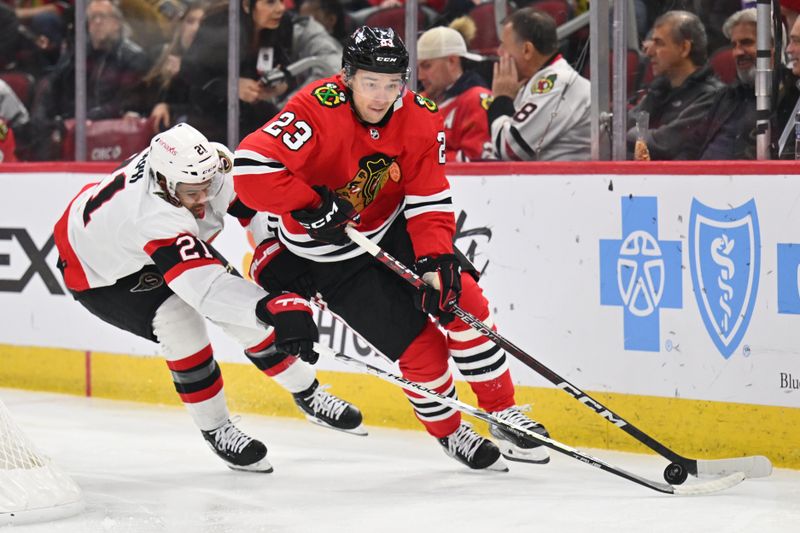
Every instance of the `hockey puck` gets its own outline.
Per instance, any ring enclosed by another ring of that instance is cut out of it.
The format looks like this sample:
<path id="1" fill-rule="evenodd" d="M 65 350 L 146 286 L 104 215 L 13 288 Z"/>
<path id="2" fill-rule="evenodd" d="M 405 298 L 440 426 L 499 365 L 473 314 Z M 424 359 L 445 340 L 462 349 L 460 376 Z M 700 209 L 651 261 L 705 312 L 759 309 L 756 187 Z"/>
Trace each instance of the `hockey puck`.
<path id="1" fill-rule="evenodd" d="M 677 463 L 671 463 L 665 468 L 663 476 L 668 483 L 672 485 L 679 485 L 685 482 L 688 476 L 688 471 L 681 465 Z"/>

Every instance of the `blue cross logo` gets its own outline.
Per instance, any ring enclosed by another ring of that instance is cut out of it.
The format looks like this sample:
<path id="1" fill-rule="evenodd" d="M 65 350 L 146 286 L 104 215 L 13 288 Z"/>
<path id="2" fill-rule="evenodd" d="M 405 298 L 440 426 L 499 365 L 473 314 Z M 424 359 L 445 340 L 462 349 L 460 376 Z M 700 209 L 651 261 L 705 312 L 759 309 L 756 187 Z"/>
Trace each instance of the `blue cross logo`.
<path id="1" fill-rule="evenodd" d="M 778 298 L 778 314 L 800 314 L 800 244 L 788 243 L 778 243 L 777 248 L 777 258 L 778 266 L 777 270 Z"/>
<path id="2" fill-rule="evenodd" d="M 658 352 L 660 348 L 659 308 L 682 308 L 681 241 L 658 241 L 657 197 L 621 197 L 622 227 L 622 239 L 600 239 L 600 304 L 624 307 L 624 349 Z"/>

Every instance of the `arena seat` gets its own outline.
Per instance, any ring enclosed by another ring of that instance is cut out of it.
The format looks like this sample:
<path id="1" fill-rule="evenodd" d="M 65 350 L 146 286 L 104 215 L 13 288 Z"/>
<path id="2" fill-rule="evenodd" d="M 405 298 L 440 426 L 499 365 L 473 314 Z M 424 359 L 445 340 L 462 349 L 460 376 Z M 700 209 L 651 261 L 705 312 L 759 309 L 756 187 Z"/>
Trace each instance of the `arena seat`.
<path id="1" fill-rule="evenodd" d="M 153 128 L 152 121 L 146 117 L 136 119 L 115 119 L 93 120 L 87 121 L 87 161 L 120 161 L 147 147 L 153 135 Z M 66 161 L 74 161 L 75 147 L 75 119 L 65 120 L 65 130 L 61 150 L 62 159 Z"/>
<path id="2" fill-rule="evenodd" d="M 709 59 L 709 64 L 717 76 L 723 83 L 728 84 L 732 83 L 737 79 L 736 64 L 732 54 L 732 47 L 724 47 L 716 50 Z"/>
<path id="3" fill-rule="evenodd" d="M 8 84 L 18 97 L 29 112 L 32 103 L 35 83 L 34 77 L 30 74 L 26 72 L 9 70 L 0 72 L 0 78 Z"/>
<path id="4" fill-rule="evenodd" d="M 571 11 L 569 6 L 566 1 L 560 0 L 541 0 L 530 3 L 529 7 L 546 12 L 555 20 L 557 27 L 567 22 L 571 17 Z"/>
<path id="5" fill-rule="evenodd" d="M 476 24 L 477 30 L 476 34 L 468 46 L 471 51 L 479 54 L 492 56 L 497 55 L 497 49 L 500 43 L 496 28 L 494 11 L 495 7 L 494 1 L 491 0 L 477 5 L 470 10 L 468 14 Z M 506 13 L 511 13 L 512 9 L 507 5 Z"/>

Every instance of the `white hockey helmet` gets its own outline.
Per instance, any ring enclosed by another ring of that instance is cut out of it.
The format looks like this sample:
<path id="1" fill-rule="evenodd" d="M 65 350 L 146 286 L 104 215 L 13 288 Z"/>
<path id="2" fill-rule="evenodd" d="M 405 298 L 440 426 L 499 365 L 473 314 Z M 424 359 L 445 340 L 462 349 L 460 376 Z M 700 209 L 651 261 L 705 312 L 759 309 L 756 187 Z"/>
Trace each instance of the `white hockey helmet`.
<path id="1" fill-rule="evenodd" d="M 185 123 L 180 123 L 166 131 L 155 136 L 150 143 L 149 159 L 150 169 L 157 179 L 163 179 L 169 196 L 177 200 L 176 188 L 179 183 L 196 184 L 211 184 L 207 194 L 209 199 L 218 193 L 222 185 L 223 175 L 227 170 L 222 167 L 230 164 L 221 161 L 217 143 L 210 143 L 205 136 L 193 127 Z"/>

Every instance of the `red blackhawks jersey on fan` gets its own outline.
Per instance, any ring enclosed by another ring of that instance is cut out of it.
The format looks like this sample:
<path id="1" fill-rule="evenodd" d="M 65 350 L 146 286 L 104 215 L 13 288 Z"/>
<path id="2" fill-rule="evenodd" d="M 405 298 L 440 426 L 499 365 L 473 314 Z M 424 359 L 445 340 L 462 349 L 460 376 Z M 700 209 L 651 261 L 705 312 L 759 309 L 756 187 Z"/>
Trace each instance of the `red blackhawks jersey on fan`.
<path id="1" fill-rule="evenodd" d="M 489 89 L 479 86 L 473 86 L 455 96 L 448 98 L 439 105 L 439 109 L 444 118 L 444 124 L 447 142 L 446 151 L 446 161 L 456 161 L 465 162 L 484 158 L 484 150 L 491 152 L 490 136 L 487 111 L 492 101 L 492 95 Z"/>
<path id="2" fill-rule="evenodd" d="M 163 275 L 163 279 L 178 296 L 205 316 L 217 321 L 251 327 L 260 327 L 254 313 L 256 302 L 266 295 L 256 285 L 230 273 L 210 243 L 223 227 L 226 213 L 235 214 L 245 225 L 254 213 L 236 200 L 230 175 L 232 163 L 228 154 L 224 167 L 228 169 L 219 193 L 207 204 L 203 219 L 196 219 L 186 207 L 172 205 L 164 199 L 160 187 L 149 176 L 148 149 L 135 156 L 126 164 L 100 182 L 87 185 L 71 202 L 55 227 L 54 237 L 64 269 L 66 286 L 74 292 L 113 285 L 117 280 L 139 271 L 147 265 L 155 265 Z"/>
<path id="3" fill-rule="evenodd" d="M 445 150 L 441 118 L 434 103 L 424 97 L 408 91 L 394 103 L 389 119 L 377 125 L 369 125 L 358 120 L 349 102 L 350 96 L 340 75 L 315 82 L 298 91 L 273 120 L 244 139 L 237 150 L 234 168 L 234 183 L 237 194 L 246 205 L 267 215 L 262 217 L 269 229 L 296 255 L 320 262 L 338 261 L 354 257 L 364 252 L 353 243 L 341 246 L 313 241 L 291 215 L 292 211 L 316 206 L 320 198 L 311 185 L 325 185 L 351 202 L 360 215 L 361 221 L 358 229 L 375 242 L 379 241 L 393 221 L 404 215 L 417 257 L 451 253 L 455 226 L 449 185 L 444 174 Z"/>

